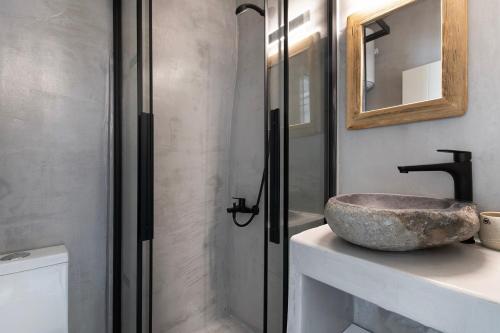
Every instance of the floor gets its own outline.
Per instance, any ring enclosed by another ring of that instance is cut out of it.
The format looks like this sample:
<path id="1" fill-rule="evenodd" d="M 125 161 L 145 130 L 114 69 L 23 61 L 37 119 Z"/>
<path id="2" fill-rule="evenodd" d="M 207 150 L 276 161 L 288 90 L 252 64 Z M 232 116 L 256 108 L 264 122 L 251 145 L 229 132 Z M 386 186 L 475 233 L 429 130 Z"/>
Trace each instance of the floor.
<path id="1" fill-rule="evenodd" d="M 196 333 L 226 333 L 224 332 L 231 333 L 257 333 L 257 331 L 245 325 L 237 319 L 233 317 L 225 317 L 227 318 L 222 318 L 215 321 L 208 325 L 203 329 Z"/>

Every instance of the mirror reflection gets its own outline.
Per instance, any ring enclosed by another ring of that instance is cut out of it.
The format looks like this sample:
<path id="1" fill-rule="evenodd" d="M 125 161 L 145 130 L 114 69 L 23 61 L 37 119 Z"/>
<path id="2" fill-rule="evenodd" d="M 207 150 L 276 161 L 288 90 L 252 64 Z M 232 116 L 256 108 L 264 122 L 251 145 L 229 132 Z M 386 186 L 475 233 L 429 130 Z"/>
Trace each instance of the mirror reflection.
<path id="1" fill-rule="evenodd" d="M 383 18 L 364 26 L 365 45 L 364 52 L 364 89 L 363 112 L 402 105 L 442 98 L 442 63 L 441 59 L 442 29 L 442 9 L 441 0 L 420 0 L 397 10 Z"/>

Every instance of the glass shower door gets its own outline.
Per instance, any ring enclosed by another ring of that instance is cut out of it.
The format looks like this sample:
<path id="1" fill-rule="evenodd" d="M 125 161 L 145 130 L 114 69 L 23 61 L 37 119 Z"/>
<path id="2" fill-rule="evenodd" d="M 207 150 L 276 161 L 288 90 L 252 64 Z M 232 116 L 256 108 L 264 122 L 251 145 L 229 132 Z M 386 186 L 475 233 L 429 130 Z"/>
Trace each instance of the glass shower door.
<path id="1" fill-rule="evenodd" d="M 288 114 L 287 96 L 288 91 L 286 85 L 288 73 L 286 24 L 287 20 L 286 5 L 286 0 L 268 0 L 266 11 L 266 38 L 267 94 L 266 98 L 267 122 L 266 126 L 267 138 L 267 154 L 269 154 L 268 169 L 268 188 L 266 204 L 265 259 L 266 270 L 265 293 L 265 332 L 284 332 L 284 320 L 286 313 L 284 309 L 285 293 L 287 280 L 286 275 L 286 268 L 284 259 L 288 257 L 287 213 L 288 200 L 287 189 L 288 176 L 287 151 L 286 147 L 288 138 L 286 125 Z"/>
<path id="2" fill-rule="evenodd" d="M 232 21 L 234 9 L 221 2 L 215 2 L 220 17 L 208 16 L 209 12 L 202 12 L 208 26 L 183 25 L 185 19 L 180 13 L 193 14 L 186 2 L 155 2 L 155 30 L 151 28 L 150 0 L 123 0 L 122 5 L 122 166 L 122 248 L 121 303 L 123 332 L 178 331 L 234 331 L 241 322 L 257 332 L 281 333 L 287 330 L 289 239 L 296 233 L 323 224 L 323 206 L 330 193 L 328 151 L 328 119 L 331 108 L 330 98 L 329 41 L 331 0 L 266 0 L 265 127 L 267 177 L 264 213 L 245 229 L 236 228 L 225 211 L 226 201 L 233 195 L 254 193 L 255 183 L 246 179 L 261 179 L 262 166 L 249 178 L 242 167 L 234 177 L 230 193 L 217 184 L 228 172 L 222 165 L 227 159 L 225 145 L 229 124 L 227 113 L 233 112 L 232 127 L 242 137 L 234 138 L 234 162 L 251 166 L 246 147 L 243 131 L 262 133 L 262 113 L 253 113 L 259 94 L 249 93 L 248 86 L 262 92 L 262 63 L 249 61 L 258 56 L 249 41 L 262 37 L 262 31 L 251 30 L 262 18 L 252 12 L 240 16 L 240 47 L 237 78 L 238 98 L 234 107 L 218 103 L 228 99 L 233 76 L 227 66 L 228 49 L 234 45 L 234 40 L 223 23 Z M 158 208 L 155 257 L 152 256 L 153 152 L 152 77 L 150 37 L 155 43 L 155 102 L 157 133 L 157 196 Z M 152 262 L 155 262 L 155 295 L 151 294 Z M 199 2 L 189 1 L 194 7 Z"/>
<path id="3" fill-rule="evenodd" d="M 329 47 L 329 20 L 328 16 L 330 0 L 288 0 L 290 22 L 289 27 L 289 120 L 288 124 L 289 134 L 288 146 L 289 182 L 289 236 L 323 224 L 323 217 L 324 205 L 330 194 L 328 183 L 329 177 L 329 167 L 326 159 L 329 143 L 326 134 L 328 130 L 327 121 L 330 115 L 330 95 L 328 61 Z"/>
<path id="4" fill-rule="evenodd" d="M 268 127 L 269 134 L 268 145 L 270 153 L 269 166 L 268 224 L 267 247 L 267 331 L 273 333 L 286 332 L 287 318 L 288 296 L 289 243 L 292 236 L 305 230 L 323 225 L 324 221 L 323 211 L 325 202 L 334 192 L 332 183 L 331 133 L 332 97 L 332 79 L 331 64 L 332 44 L 331 37 L 333 14 L 333 0 L 269 0 L 267 21 L 268 113 Z"/>

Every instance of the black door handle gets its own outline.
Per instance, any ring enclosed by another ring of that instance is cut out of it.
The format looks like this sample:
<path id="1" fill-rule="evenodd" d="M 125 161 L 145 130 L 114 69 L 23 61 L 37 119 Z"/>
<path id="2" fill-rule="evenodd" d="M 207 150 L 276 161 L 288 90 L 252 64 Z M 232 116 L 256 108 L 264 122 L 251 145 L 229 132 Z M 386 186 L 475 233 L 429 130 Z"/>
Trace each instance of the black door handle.
<path id="1" fill-rule="evenodd" d="M 141 113 L 139 117 L 140 134 L 139 153 L 139 202 L 138 206 L 139 220 L 139 227 L 140 239 L 143 241 L 152 240 L 154 232 L 153 203 L 153 186 L 154 182 L 153 173 L 153 161 L 154 157 L 153 146 L 153 115 L 150 113 Z"/>
<path id="2" fill-rule="evenodd" d="M 270 111 L 270 128 L 269 143 L 270 165 L 270 227 L 269 238 L 271 242 L 278 244 L 280 243 L 280 191 L 280 158 L 281 160 L 280 151 L 280 109 L 275 109 Z"/>

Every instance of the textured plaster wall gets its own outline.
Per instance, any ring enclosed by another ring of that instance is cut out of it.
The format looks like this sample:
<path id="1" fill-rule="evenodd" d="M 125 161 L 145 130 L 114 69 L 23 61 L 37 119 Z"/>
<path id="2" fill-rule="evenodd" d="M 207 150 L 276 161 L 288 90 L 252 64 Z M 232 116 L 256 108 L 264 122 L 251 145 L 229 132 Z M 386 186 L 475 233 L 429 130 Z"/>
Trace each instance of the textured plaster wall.
<path id="1" fill-rule="evenodd" d="M 498 59 L 500 44 L 497 37 L 500 30 L 500 22 L 496 17 L 500 9 L 500 2 L 492 0 L 469 1 L 469 100 L 468 113 L 462 117 L 426 122 L 356 131 L 345 130 L 346 72 L 346 60 L 345 25 L 347 16 L 367 4 L 361 0 L 338 0 L 339 46 L 338 54 L 339 140 L 339 193 L 366 192 L 382 192 L 425 195 L 440 197 L 453 197 L 453 184 L 450 176 L 439 172 L 399 174 L 396 165 L 445 162 L 451 160 L 451 156 L 434 152 L 439 148 L 470 150 L 473 154 L 474 197 L 481 210 L 498 210 L 500 197 L 500 179 L 497 174 L 500 164 L 500 135 L 498 129 L 500 125 L 497 97 L 500 86 L 500 66 Z"/>
<path id="2" fill-rule="evenodd" d="M 229 221 L 225 210 L 229 202 L 229 147 L 237 62 L 235 2 L 231 0 L 211 0 L 207 1 L 191 0 L 154 0 L 153 5 L 153 37 L 155 140 L 155 211 L 153 332 L 194 332 L 205 328 L 226 312 L 229 294 L 227 247 Z"/>
<path id="3" fill-rule="evenodd" d="M 112 2 L 103 0 L 49 0 L 3 0 L 0 7 L 0 253 L 48 246 L 65 243 L 69 251 L 69 329 L 71 333 L 106 332 L 106 292 L 108 197 L 108 165 L 110 80 L 112 45 Z"/>

